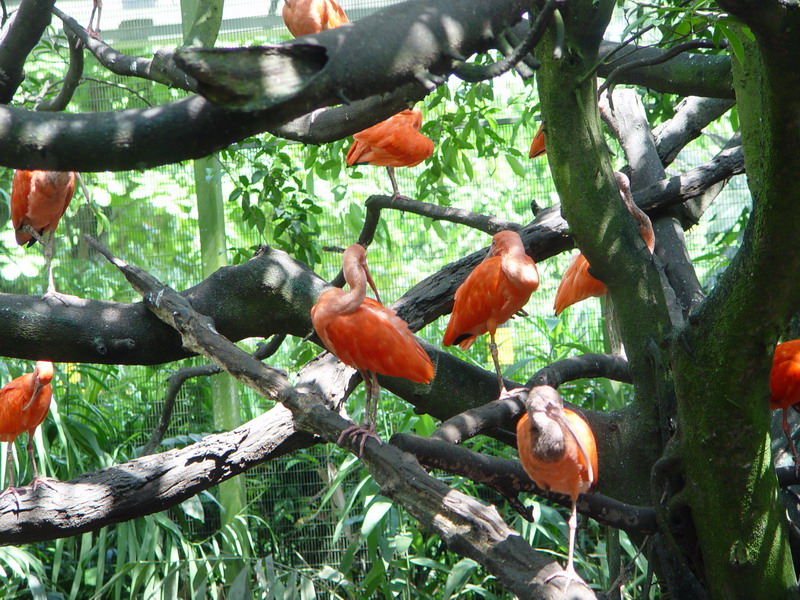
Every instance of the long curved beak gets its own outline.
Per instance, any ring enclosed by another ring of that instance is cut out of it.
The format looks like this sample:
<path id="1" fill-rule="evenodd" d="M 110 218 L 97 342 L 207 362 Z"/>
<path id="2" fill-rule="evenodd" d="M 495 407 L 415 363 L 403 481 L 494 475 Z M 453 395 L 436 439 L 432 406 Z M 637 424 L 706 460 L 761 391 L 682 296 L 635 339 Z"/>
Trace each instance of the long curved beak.
<path id="1" fill-rule="evenodd" d="M 33 392 L 30 399 L 23 408 L 23 411 L 27 411 L 37 398 L 43 387 L 37 376 L 35 380 Z"/>
<path id="2" fill-rule="evenodd" d="M 369 270 L 366 264 L 364 264 L 364 270 L 366 277 L 367 281 L 374 293 L 377 301 L 382 304 L 378 291 L 374 282 L 372 278 Z"/>

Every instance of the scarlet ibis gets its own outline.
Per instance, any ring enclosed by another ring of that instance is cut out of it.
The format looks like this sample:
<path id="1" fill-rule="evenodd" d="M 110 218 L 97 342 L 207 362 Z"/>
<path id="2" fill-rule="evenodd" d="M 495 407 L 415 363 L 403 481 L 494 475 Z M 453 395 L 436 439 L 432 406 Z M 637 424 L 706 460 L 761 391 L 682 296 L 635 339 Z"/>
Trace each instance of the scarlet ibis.
<path id="1" fill-rule="evenodd" d="M 800 402 L 800 338 L 780 343 L 775 348 L 770 376 L 770 388 L 771 394 L 769 401 L 771 410 L 783 409 L 782 427 L 788 442 L 796 467 L 800 464 L 798 460 L 798 454 L 790 434 L 788 422 L 787 410 L 791 407 L 797 407 Z"/>
<path id="2" fill-rule="evenodd" d="M 522 309 L 538 286 L 539 282 L 538 272 L 534 261 L 526 254 L 521 238 L 515 231 L 500 231 L 494 235 L 490 249 L 486 257 L 470 274 L 456 291 L 453 310 L 443 338 L 443 346 L 458 344 L 464 351 L 470 347 L 478 336 L 488 332 L 490 336 L 490 348 L 502 395 L 505 391 L 495 339 L 496 329 Z"/>
<path id="3" fill-rule="evenodd" d="M 400 196 L 394 173 L 394 167 L 411 167 L 417 165 L 433 154 L 434 146 L 433 141 L 419 131 L 422 123 L 422 112 L 416 109 L 402 111 L 385 120 L 354 135 L 354 141 L 346 156 L 347 165 L 368 164 L 387 167 L 393 190 L 393 197 Z"/>
<path id="4" fill-rule="evenodd" d="M 54 374 L 53 363 L 46 361 L 38 361 L 33 372 L 21 376 L 13 380 L 0 389 L 0 440 L 8 443 L 7 461 L 9 478 L 9 485 L 0 496 L 10 493 L 14 496 L 19 506 L 17 493 L 14 484 L 12 446 L 17 437 L 24 432 L 28 433 L 27 450 L 33 473 L 32 485 L 34 489 L 45 480 L 39 476 L 33 450 L 33 437 L 35 430 L 44 419 L 49 409 L 52 396 L 51 382 Z"/>
<path id="5" fill-rule="evenodd" d="M 529 153 L 529 158 L 535 158 L 546 153 L 545 139 L 543 125 L 542 123 L 537 130 L 532 141 Z"/>
<path id="6" fill-rule="evenodd" d="M 311 311 L 312 323 L 324 346 L 344 363 L 357 369 L 361 374 L 367 389 L 364 425 L 348 427 L 341 435 L 337 443 L 341 443 L 345 436 L 361 437 L 359 452 L 361 455 L 368 436 L 379 440 L 375 428 L 380 387 L 377 380 L 377 374 L 405 378 L 418 383 L 429 383 L 435 374 L 433 364 L 404 321 L 392 309 L 382 306 L 366 262 L 366 252 L 363 246 L 354 243 L 346 249 L 343 256 L 343 273 L 350 290 L 331 288 L 322 293 Z M 366 297 L 367 283 L 373 290 L 378 300 Z"/>
<path id="7" fill-rule="evenodd" d="M 282 15 L 285 24 L 294 37 L 298 37 L 318 33 L 324 30 L 332 29 L 349 22 L 344 10 L 335 0 L 284 0 Z"/>
<path id="8" fill-rule="evenodd" d="M 575 536 L 577 524 L 576 501 L 579 494 L 589 492 L 596 486 L 598 475 L 598 459 L 595 439 L 591 429 L 584 419 L 573 411 L 564 407 L 561 396 L 553 387 L 539 385 L 531 390 L 526 400 L 526 411 L 517 424 L 517 442 L 519 455 L 525 471 L 539 487 L 569 496 L 571 500 L 571 513 L 568 524 L 569 528 L 568 560 L 566 569 L 549 577 L 547 581 L 560 576 L 565 577 L 569 580 L 580 580 L 574 568 L 573 560 Z"/>
<path id="9" fill-rule="evenodd" d="M 48 276 L 48 286 L 44 296 L 57 296 L 52 271 L 54 233 L 73 196 L 76 176 L 74 172 L 16 170 L 13 178 L 11 194 L 11 215 L 17 243 L 32 245 L 38 241 L 43 244 Z M 43 240 L 46 233 L 49 238 Z"/>
<path id="10" fill-rule="evenodd" d="M 590 297 L 603 297 L 607 292 L 606 286 L 589 273 L 590 266 L 583 254 L 578 254 L 573 259 L 563 276 L 556 293 L 554 304 L 555 314 L 559 315 L 567 307 Z M 624 174 L 615 171 L 615 175 L 621 196 L 628 210 L 637 222 L 642 237 L 651 253 L 654 251 L 655 236 L 651 221 L 643 211 L 634 203 L 627 178 Z"/>

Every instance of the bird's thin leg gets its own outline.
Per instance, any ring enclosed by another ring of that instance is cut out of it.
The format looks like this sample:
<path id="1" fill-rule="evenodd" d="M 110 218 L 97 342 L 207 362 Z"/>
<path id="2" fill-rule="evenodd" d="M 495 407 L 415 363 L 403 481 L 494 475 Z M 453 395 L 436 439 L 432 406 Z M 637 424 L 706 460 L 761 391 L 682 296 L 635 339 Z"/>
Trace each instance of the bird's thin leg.
<path id="1" fill-rule="evenodd" d="M 342 443 L 348 436 L 356 440 L 360 436 L 359 450 L 358 455 L 362 457 L 367 438 L 371 437 L 380 443 L 380 439 L 375 428 L 375 424 L 377 417 L 377 396 L 379 392 L 379 388 L 376 375 L 367 371 L 360 371 L 366 387 L 366 400 L 364 416 L 364 424 L 360 425 L 353 425 L 344 429 L 337 440 L 337 445 L 342 445 Z M 377 392 L 373 393 L 373 385 L 374 385 Z M 373 395 L 374 397 L 374 408 L 373 405 Z"/>
<path id="2" fill-rule="evenodd" d="M 573 581 L 585 584 L 575 570 L 573 559 L 577 522 L 576 499 L 572 500 L 571 514 L 568 523 L 569 532 L 568 549 L 568 560 L 566 568 L 548 577 L 545 581 L 545 584 L 556 578 L 561 577 L 567 580 L 565 591 Z"/>
<path id="3" fill-rule="evenodd" d="M 54 230 L 51 230 L 48 235 L 47 243 L 45 243 L 44 254 L 46 262 L 46 266 L 48 275 L 48 285 L 45 294 L 47 296 L 52 296 L 56 295 L 53 272 L 52 271 L 52 264 L 54 240 L 55 234 Z"/>
<path id="4" fill-rule="evenodd" d="M 496 345 L 494 332 L 490 331 L 490 349 L 497 375 L 500 391 L 500 396 L 506 395 L 507 391 L 505 387 L 500 364 L 499 361 L 499 355 L 497 345 Z"/>
<path id="5" fill-rule="evenodd" d="M 35 459 L 33 446 L 34 430 L 28 432 L 27 452 L 32 469 L 33 476 L 31 484 L 35 491 L 40 484 L 51 489 L 55 489 L 47 482 L 53 478 L 43 477 L 39 475 Z"/>
<path id="6" fill-rule="evenodd" d="M 388 166 L 387 170 L 392 186 L 393 192 L 392 197 L 395 198 L 400 196 L 399 189 L 396 180 L 394 167 Z"/>
<path id="7" fill-rule="evenodd" d="M 4 497 L 5 495 L 10 494 L 14 499 L 16 506 L 16 511 L 19 512 L 20 508 L 20 499 L 18 491 L 14 486 L 14 481 L 13 448 L 14 441 L 8 441 L 7 458 L 7 468 L 9 484 L 7 488 L 0 494 L 0 498 Z"/>

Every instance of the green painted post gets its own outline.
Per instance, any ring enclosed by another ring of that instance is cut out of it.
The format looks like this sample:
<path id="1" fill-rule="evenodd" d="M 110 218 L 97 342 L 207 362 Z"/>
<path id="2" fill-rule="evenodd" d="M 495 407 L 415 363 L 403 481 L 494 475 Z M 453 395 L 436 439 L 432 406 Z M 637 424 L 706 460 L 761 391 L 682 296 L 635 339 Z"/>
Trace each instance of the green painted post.
<path id="1" fill-rule="evenodd" d="M 228 265 L 221 177 L 221 165 L 215 155 L 194 160 L 194 175 L 196 192 L 203 278 L 207 277 L 223 266 Z M 187 46 L 213 46 L 217 36 L 221 20 L 223 0 L 181 0 L 181 7 L 184 41 Z M 238 389 L 232 377 L 225 372 L 211 378 L 214 428 L 221 431 L 227 431 L 241 425 L 241 403 Z M 237 477 L 218 485 L 218 499 L 222 508 L 221 527 L 231 526 L 241 534 L 235 536 L 239 541 L 248 539 L 247 531 L 238 531 L 243 527 L 234 521 L 246 504 L 245 478 Z M 226 554 L 239 559 L 227 561 L 224 565 L 225 581 L 230 584 L 238 579 L 236 595 L 247 596 L 249 585 L 240 586 L 242 581 L 249 582 L 249 576 L 239 577 L 243 569 L 248 569 L 249 547 L 247 543 L 239 545 L 225 541 L 222 546 Z"/>

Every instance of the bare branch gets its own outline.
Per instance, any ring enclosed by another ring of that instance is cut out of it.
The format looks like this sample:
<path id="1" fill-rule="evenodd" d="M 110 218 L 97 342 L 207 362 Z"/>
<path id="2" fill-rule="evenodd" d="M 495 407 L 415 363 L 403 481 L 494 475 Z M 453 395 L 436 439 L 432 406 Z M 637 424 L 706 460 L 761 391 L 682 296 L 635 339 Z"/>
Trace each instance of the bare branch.
<path id="1" fill-rule="evenodd" d="M 664 166 L 671 164 L 676 156 L 685 145 L 699 136 L 707 125 L 721 116 L 736 103 L 732 100 L 691 96 L 683 99 L 676 107 L 673 118 L 659 125 L 652 131 L 659 157 Z"/>
<path id="2" fill-rule="evenodd" d="M 83 51 L 79 44 L 78 38 L 68 30 L 64 30 L 69 44 L 69 67 L 61 87 L 57 95 L 52 100 L 44 100 L 36 105 L 35 110 L 40 111 L 59 111 L 64 110 L 72 98 L 80 82 L 83 73 L 84 65 L 84 60 Z"/>

